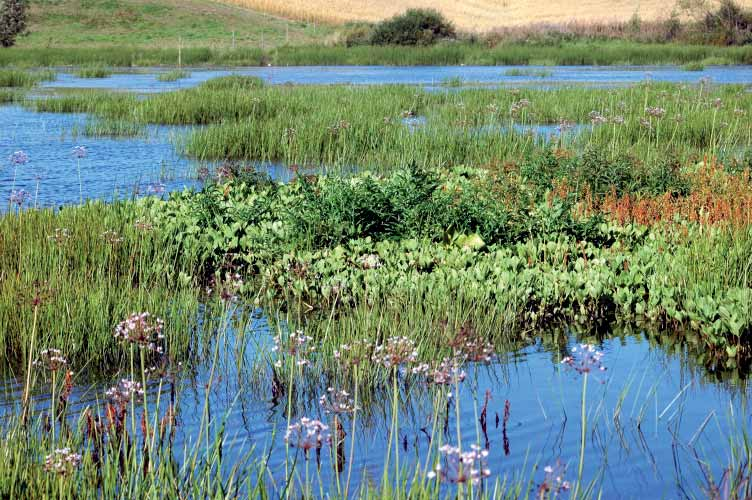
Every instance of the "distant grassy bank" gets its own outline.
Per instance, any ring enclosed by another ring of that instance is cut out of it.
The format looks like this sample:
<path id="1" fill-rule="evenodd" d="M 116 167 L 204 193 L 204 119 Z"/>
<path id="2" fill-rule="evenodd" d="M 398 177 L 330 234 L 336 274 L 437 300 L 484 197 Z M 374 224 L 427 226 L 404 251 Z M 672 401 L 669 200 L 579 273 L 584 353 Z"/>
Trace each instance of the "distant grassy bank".
<path id="1" fill-rule="evenodd" d="M 613 65 L 628 64 L 632 65 L 705 63 L 724 64 L 752 64 L 752 46 L 732 47 L 720 47 L 700 45 L 654 44 L 603 41 L 589 43 L 581 42 L 565 43 L 548 46 L 533 46 L 522 44 L 506 44 L 491 48 L 481 44 L 456 42 L 427 47 L 367 46 L 351 47 L 315 45 L 307 46 L 285 46 L 271 49 L 247 48 L 230 49 L 202 47 L 177 48 L 115 47 L 54 48 L 22 47 L 0 50 L 0 66 L 35 67 L 102 64 L 118 67 L 169 66 L 241 66 L 366 65 L 408 66 L 413 65 Z"/>

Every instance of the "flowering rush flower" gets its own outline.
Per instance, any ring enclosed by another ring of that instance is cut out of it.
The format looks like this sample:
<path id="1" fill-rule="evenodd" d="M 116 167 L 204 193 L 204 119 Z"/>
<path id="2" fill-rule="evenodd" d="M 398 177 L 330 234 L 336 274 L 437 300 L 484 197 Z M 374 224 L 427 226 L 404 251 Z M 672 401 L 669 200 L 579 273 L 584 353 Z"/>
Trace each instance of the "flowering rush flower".
<path id="1" fill-rule="evenodd" d="M 107 230 L 101 234 L 102 238 L 112 245 L 116 245 L 123 242 L 124 240 L 116 231 L 112 230 Z"/>
<path id="2" fill-rule="evenodd" d="M 414 341 L 404 337 L 392 337 L 388 339 L 385 344 L 381 344 L 376 346 L 372 357 L 372 361 L 378 364 L 382 364 L 385 368 L 397 367 L 403 364 L 413 363 L 417 360 L 418 354 Z"/>
<path id="3" fill-rule="evenodd" d="M 78 468 L 82 461 L 82 455 L 72 452 L 71 449 L 66 447 L 67 448 L 57 449 L 52 453 L 45 457 L 44 470 L 50 472 L 58 474 L 62 476 L 66 476 L 73 472 L 74 469 Z"/>
<path id="4" fill-rule="evenodd" d="M 338 391 L 331 387 L 327 389 L 327 395 L 324 395 L 319 398 L 319 402 L 326 414 L 338 414 L 353 413 L 358 410 L 353 400 L 348 392 L 343 390 Z"/>
<path id="5" fill-rule="evenodd" d="M 18 205 L 19 207 L 23 205 L 29 198 L 30 200 L 31 195 L 30 193 L 22 189 L 18 190 L 12 190 L 9 199 L 10 203 Z"/>
<path id="6" fill-rule="evenodd" d="M 606 371 L 606 367 L 602 364 L 603 352 L 596 349 L 595 345 L 587 344 L 582 344 L 578 347 L 572 347 L 570 355 L 562 359 L 561 363 L 580 374 L 587 374 L 591 372 L 602 372 Z"/>
<path id="7" fill-rule="evenodd" d="M 438 477 L 442 482 L 448 482 L 454 484 L 460 484 L 471 483 L 474 485 L 478 484 L 484 478 L 489 477 L 491 473 L 487 465 L 488 450 L 482 449 L 477 445 L 471 445 L 471 450 L 464 452 L 458 447 L 454 447 L 450 445 L 444 445 L 438 449 L 443 458 L 444 466 L 440 461 L 432 471 L 428 473 L 428 478 L 434 478 Z"/>
<path id="8" fill-rule="evenodd" d="M 412 370 L 413 374 L 427 373 L 428 382 L 438 385 L 452 385 L 462 382 L 466 377 L 466 372 L 462 369 L 460 360 L 456 358 L 444 358 L 439 365 L 432 369 L 426 364 L 420 365 Z"/>
<path id="9" fill-rule="evenodd" d="M 240 274 L 236 273 L 226 272 L 223 280 L 213 276 L 211 284 L 206 289 L 207 294 L 210 295 L 215 292 L 222 302 L 237 302 L 239 293 L 241 292 L 244 282 Z"/>
<path id="10" fill-rule="evenodd" d="M 147 191 L 151 194 L 160 194 L 164 193 L 166 189 L 166 185 L 162 183 L 152 183 L 148 185 Z"/>
<path id="11" fill-rule="evenodd" d="M 297 422 L 289 425 L 285 435 L 285 441 L 292 447 L 303 449 L 305 453 L 312 449 L 320 449 L 326 443 L 330 442 L 331 438 L 329 431 L 329 427 L 322 422 L 318 420 L 311 419 L 307 417 L 303 417 Z"/>
<path id="12" fill-rule="evenodd" d="M 82 146 L 77 146 L 73 148 L 71 153 L 74 158 L 78 159 L 82 159 L 86 157 L 87 155 L 87 151 L 86 147 Z"/>
<path id="13" fill-rule="evenodd" d="M 665 115 L 666 111 L 664 108 L 658 107 L 646 107 L 645 109 L 645 113 L 650 116 L 653 117 L 657 118 L 661 118 Z"/>
<path id="14" fill-rule="evenodd" d="M 144 396 L 145 393 L 141 383 L 126 379 L 121 379 L 117 385 L 109 389 L 105 392 L 105 396 L 114 404 L 118 406 L 125 406 L 133 400 L 136 403 L 140 402 Z"/>
<path id="15" fill-rule="evenodd" d="M 333 350 L 333 356 L 342 367 L 353 367 L 371 359 L 374 348 L 373 342 L 367 339 L 358 339 L 349 344 L 341 344 L 338 349 Z"/>
<path id="16" fill-rule="evenodd" d="M 23 151 L 19 150 L 10 155 L 9 160 L 11 164 L 16 165 L 24 165 L 29 162 L 29 156 Z"/>
<path id="17" fill-rule="evenodd" d="M 131 314 L 127 319 L 118 324 L 114 333 L 114 337 L 128 343 L 135 344 L 144 349 L 161 354 L 164 353 L 161 344 L 165 337 L 162 332 L 165 323 L 158 317 L 152 317 L 149 312 Z"/>
<path id="18" fill-rule="evenodd" d="M 559 460 L 558 459 L 554 465 L 547 465 L 544 469 L 545 476 L 543 481 L 538 488 L 539 497 L 544 498 L 548 494 L 552 494 L 555 496 L 570 489 L 570 482 L 564 479 L 567 469 L 566 465 Z"/>
<path id="19" fill-rule="evenodd" d="M 33 364 L 40 367 L 44 367 L 53 372 L 55 372 L 66 367 L 68 363 L 67 359 L 62 355 L 62 351 L 55 349 L 44 349 L 40 354 L 39 359 L 35 360 Z"/>
<path id="20" fill-rule="evenodd" d="M 53 235 L 48 236 L 48 240 L 52 241 L 57 244 L 63 244 L 71 237 L 70 230 L 66 228 L 56 228 Z"/>
<path id="21" fill-rule="evenodd" d="M 294 358 L 297 366 L 303 366 L 310 365 L 310 360 L 308 358 L 315 350 L 315 346 L 311 345 L 312 337 L 305 335 L 302 331 L 298 330 L 290 334 L 285 342 L 280 334 L 274 338 L 274 346 L 271 351 L 282 355 L 286 354 Z M 275 363 L 275 366 L 282 367 L 282 360 L 278 359 Z"/>

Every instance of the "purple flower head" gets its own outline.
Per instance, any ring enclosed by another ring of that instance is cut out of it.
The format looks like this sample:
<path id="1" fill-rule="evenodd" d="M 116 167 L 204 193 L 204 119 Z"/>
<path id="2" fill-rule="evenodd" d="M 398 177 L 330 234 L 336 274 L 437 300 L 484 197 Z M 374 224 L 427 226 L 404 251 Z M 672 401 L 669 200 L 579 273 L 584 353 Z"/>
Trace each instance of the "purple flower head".
<path id="1" fill-rule="evenodd" d="M 85 158 L 87 155 L 87 151 L 86 147 L 82 146 L 77 146 L 72 149 L 72 154 L 74 158 L 81 159 Z"/>
<path id="2" fill-rule="evenodd" d="M 114 333 L 114 337 L 125 342 L 137 345 L 142 349 L 162 354 L 163 352 L 162 344 L 165 338 L 163 332 L 164 323 L 160 318 L 152 316 L 149 312 L 131 314 L 127 319 L 119 323 L 116 328 Z"/>
<path id="3" fill-rule="evenodd" d="M 491 474 L 490 470 L 487 466 L 487 459 L 489 452 L 486 450 L 481 450 L 479 446 L 475 445 L 471 445 L 471 450 L 463 452 L 459 447 L 455 447 L 448 445 L 444 445 L 438 449 L 443 458 L 443 463 L 437 464 L 433 471 L 428 473 L 429 478 L 439 478 L 442 482 L 446 482 L 454 484 L 462 484 L 469 483 L 476 485 Z"/>
<path id="4" fill-rule="evenodd" d="M 33 364 L 36 366 L 46 368 L 50 371 L 54 372 L 63 369 L 67 366 L 68 362 L 61 351 L 57 349 L 46 349 L 41 351 L 39 359 L 35 360 Z"/>
<path id="5" fill-rule="evenodd" d="M 328 395 L 324 395 L 319 398 L 319 402 L 326 414 L 337 414 L 353 413 L 358 410 L 354 402 L 349 393 L 343 390 L 336 390 L 330 386 L 327 390 Z"/>
<path id="6" fill-rule="evenodd" d="M 121 379 L 117 385 L 109 389 L 105 392 L 105 396 L 111 403 L 122 407 L 133 401 L 137 403 L 143 400 L 145 393 L 141 383 L 125 379 Z"/>
<path id="7" fill-rule="evenodd" d="M 20 150 L 15 152 L 11 155 L 9 159 L 12 165 L 24 165 L 29 162 L 29 156 L 23 151 Z"/>
<path id="8" fill-rule="evenodd" d="M 61 449 L 56 449 L 53 453 L 45 456 L 44 469 L 46 472 L 53 473 L 63 476 L 69 476 L 75 469 L 79 467 L 82 461 L 82 455 L 72 452 L 70 448 L 63 448 Z"/>
<path id="9" fill-rule="evenodd" d="M 18 190 L 12 190 L 9 199 L 11 204 L 16 204 L 20 207 L 31 197 L 30 193 L 22 189 Z"/>
<path id="10" fill-rule="evenodd" d="M 281 335 L 274 337 L 274 343 L 273 352 L 277 353 L 278 358 L 274 365 L 279 368 L 283 366 L 283 356 L 287 355 L 294 360 L 297 366 L 307 366 L 311 364 L 310 358 L 315 351 L 315 346 L 312 345 L 313 338 L 304 334 L 302 331 L 298 330 L 290 334 L 287 339 L 283 339 Z"/>
<path id="11" fill-rule="evenodd" d="M 570 482 L 565 479 L 567 468 L 566 464 L 562 463 L 558 458 L 554 465 L 549 465 L 544 468 L 545 477 L 543 481 L 538 487 L 538 495 L 541 499 L 552 495 L 555 497 L 570 489 Z"/>
<path id="12" fill-rule="evenodd" d="M 571 348 L 571 355 L 562 359 L 561 363 L 565 365 L 579 374 L 587 374 L 593 372 L 602 372 L 606 371 L 606 367 L 602 364 L 603 352 L 596 349 L 594 345 L 588 344 L 582 344 L 578 347 Z"/>
<path id="13" fill-rule="evenodd" d="M 149 185 L 147 189 L 150 194 L 161 194 L 165 192 L 166 188 L 165 184 L 159 183 L 153 183 Z"/>
<path id="14" fill-rule="evenodd" d="M 318 420 L 311 419 L 307 417 L 303 417 L 297 422 L 289 425 L 285 435 L 285 440 L 291 447 L 303 449 L 306 455 L 309 450 L 313 449 L 320 450 L 325 443 L 329 443 L 331 438 L 329 431 L 329 427 Z"/>

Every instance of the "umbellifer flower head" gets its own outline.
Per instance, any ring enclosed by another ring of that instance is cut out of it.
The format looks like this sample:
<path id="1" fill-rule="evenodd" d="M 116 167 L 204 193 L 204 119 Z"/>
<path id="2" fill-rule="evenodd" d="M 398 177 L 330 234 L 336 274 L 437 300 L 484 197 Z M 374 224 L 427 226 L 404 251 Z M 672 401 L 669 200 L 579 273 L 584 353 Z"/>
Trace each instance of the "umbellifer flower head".
<path id="1" fill-rule="evenodd" d="M 163 350 L 161 345 L 164 338 L 162 331 L 165 323 L 158 317 L 152 317 L 149 312 L 131 314 L 127 319 L 118 324 L 114 333 L 114 337 L 128 343 L 135 344 L 144 349 L 161 354 Z"/>
<path id="2" fill-rule="evenodd" d="M 119 381 L 117 385 L 109 389 L 105 393 L 105 395 L 110 402 L 117 406 L 124 406 L 131 402 L 137 403 L 141 401 L 145 394 L 144 389 L 140 383 L 131 380 L 123 379 Z"/>
<path id="3" fill-rule="evenodd" d="M 458 447 L 454 447 L 450 445 L 444 445 L 438 449 L 443 459 L 428 475 L 429 478 L 433 478 L 438 477 L 441 481 L 456 484 L 463 484 L 467 483 L 478 484 L 484 478 L 490 476 L 490 470 L 487 465 L 488 450 L 482 450 L 478 445 L 471 445 L 471 450 L 464 452 Z"/>
<path id="4" fill-rule="evenodd" d="M 40 352 L 40 358 L 34 361 L 34 366 L 44 367 L 53 372 L 55 372 L 66 367 L 68 362 L 59 349 L 45 349 Z"/>
<path id="5" fill-rule="evenodd" d="M 562 359 L 561 363 L 565 365 L 569 368 L 580 374 L 587 374 L 591 372 L 601 372 L 606 371 L 606 367 L 602 364 L 603 352 L 597 350 L 595 346 L 590 344 L 582 344 L 578 347 L 572 347 L 570 355 Z"/>
<path id="6" fill-rule="evenodd" d="M 82 146 L 77 146 L 72 149 L 72 154 L 74 158 L 80 159 L 85 158 L 87 154 L 87 150 L 86 147 Z"/>
<path id="7" fill-rule="evenodd" d="M 312 337 L 305 335 L 302 331 L 298 330 L 290 334 L 285 341 L 280 334 L 274 338 L 275 347 L 271 350 L 281 356 L 287 355 L 293 358 L 298 366 L 305 366 L 310 364 L 309 356 L 315 351 L 315 347 L 311 343 Z M 278 367 L 282 367 L 282 360 L 280 357 L 274 365 Z"/>
<path id="8" fill-rule="evenodd" d="M 17 190 L 12 190 L 9 198 L 10 203 L 18 205 L 19 207 L 25 203 L 31 196 L 31 194 L 23 189 Z"/>
<path id="9" fill-rule="evenodd" d="M 570 490 L 570 483 L 563 478 L 565 477 L 567 466 L 558 459 L 554 465 L 549 465 L 544 468 L 545 478 L 538 488 L 538 494 L 541 499 L 549 495 L 557 496 L 561 493 Z"/>
<path id="10" fill-rule="evenodd" d="M 387 368 L 396 367 L 405 364 L 414 363 L 417 359 L 418 354 L 414 342 L 406 337 L 392 337 L 386 340 L 386 344 L 376 345 L 372 359 L 376 363 L 381 364 Z"/>
<path id="11" fill-rule="evenodd" d="M 65 477 L 70 474 L 82 463 L 82 455 L 72 452 L 71 449 L 66 447 L 61 449 L 56 449 L 53 453 L 46 456 L 44 466 L 45 471 L 55 473 Z"/>
<path id="12" fill-rule="evenodd" d="M 303 417 L 297 422 L 289 425 L 284 438 L 287 443 L 292 447 L 303 449 L 305 453 L 312 449 L 319 449 L 326 443 L 330 442 L 331 437 L 329 431 L 329 427 L 320 421 Z"/>
<path id="13" fill-rule="evenodd" d="M 322 407 L 327 414 L 338 414 L 353 413 L 358 410 L 354 402 L 349 393 L 343 390 L 336 390 L 330 386 L 327 390 L 327 394 L 320 397 L 319 402 Z"/>
<path id="14" fill-rule="evenodd" d="M 29 157 L 24 151 L 20 150 L 13 153 L 9 158 L 11 164 L 16 165 L 23 165 L 29 162 Z"/>

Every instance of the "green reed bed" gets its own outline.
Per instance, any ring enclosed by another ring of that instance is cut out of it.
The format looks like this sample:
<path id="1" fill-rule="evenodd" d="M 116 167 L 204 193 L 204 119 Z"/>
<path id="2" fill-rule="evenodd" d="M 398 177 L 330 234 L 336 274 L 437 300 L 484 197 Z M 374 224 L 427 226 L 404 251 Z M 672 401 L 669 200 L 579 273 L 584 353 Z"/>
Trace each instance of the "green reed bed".
<path id="1" fill-rule="evenodd" d="M 429 47 L 361 46 L 352 47 L 315 45 L 282 47 L 265 50 L 258 48 L 243 48 L 231 49 L 191 47 L 187 48 L 116 47 L 86 48 L 13 48 L 0 53 L 0 66 L 80 66 L 96 64 L 117 67 L 150 66 L 160 65 L 175 66 L 221 66 L 225 65 L 262 66 L 269 64 L 284 66 L 307 65 L 386 65 L 403 66 L 426 65 L 546 65 L 682 64 L 713 58 L 721 59 L 737 64 L 749 64 L 752 59 L 752 52 L 747 46 L 733 47 L 721 47 L 705 45 L 635 43 L 615 41 L 605 42 L 575 42 L 552 45 L 504 44 L 491 48 L 482 43 L 447 43 Z"/>
<path id="2" fill-rule="evenodd" d="M 14 90 L 8 89 L 0 89 L 0 104 L 10 103 L 21 100 L 24 95 Z"/>
<path id="3" fill-rule="evenodd" d="M 232 159 L 283 161 L 287 163 L 381 169 L 414 163 L 426 167 L 489 163 L 516 159 L 549 146 L 578 151 L 589 149 L 613 162 L 622 160 L 654 167 L 670 158 L 684 162 L 700 160 L 707 155 L 729 160 L 742 157 L 751 144 L 752 131 L 748 117 L 752 109 L 751 95 L 738 86 L 712 87 L 706 83 L 696 86 L 646 84 L 620 89 L 565 88 L 552 90 L 518 89 L 467 89 L 449 92 L 428 92 L 408 86 L 367 87 L 265 87 L 255 79 L 232 77 L 208 82 L 196 88 L 152 96 L 140 101 L 131 96 L 92 92 L 33 101 L 28 105 L 39 111 L 88 112 L 102 118 L 171 125 L 200 124 L 209 126 L 189 133 L 180 147 L 190 156 L 203 160 Z M 542 132 L 536 132 L 538 126 L 549 126 Z"/>
<path id="4" fill-rule="evenodd" d="M 98 79 L 109 77 L 113 74 L 113 70 L 107 66 L 99 65 L 94 65 L 90 66 L 86 66 L 82 67 L 76 71 L 75 75 L 81 78 Z"/>
<path id="5" fill-rule="evenodd" d="M 187 274 L 178 275 L 183 268 L 178 256 L 160 241 L 160 234 L 150 223 L 143 205 L 132 203 L 93 203 L 77 208 L 30 210 L 0 216 L 0 304 L 0 340 L 4 347 L 3 354 L 10 367 L 17 369 L 29 358 L 29 349 L 58 348 L 73 362 L 90 370 L 108 370 L 122 362 L 124 357 L 113 334 L 115 326 L 130 314 L 147 311 L 166 320 L 167 350 L 176 357 L 184 356 L 196 324 L 199 296 Z"/>
<path id="6" fill-rule="evenodd" d="M 668 64 L 682 64 L 711 57 L 724 57 L 739 63 L 746 63 L 752 55 L 748 47 L 725 48 L 672 44 L 642 44 L 615 42 L 597 42 L 593 43 L 566 43 L 553 46 L 521 44 L 502 44 L 491 49 L 481 44 L 464 44 L 460 43 L 444 44 L 428 47 L 399 47 L 395 46 L 375 47 L 281 47 L 270 53 L 270 61 L 277 65 L 388 65 L 403 66 L 426 65 L 535 65 L 543 63 L 561 65 Z"/>
<path id="7" fill-rule="evenodd" d="M 86 122 L 83 132 L 84 136 L 89 137 L 142 137 L 147 135 L 146 131 L 143 126 L 130 121 L 115 119 L 93 119 Z"/>
<path id="8" fill-rule="evenodd" d="M 178 69 L 165 72 L 157 74 L 157 80 L 163 82 L 173 82 L 188 78 L 189 78 L 191 74 L 189 71 Z"/>
<path id="9" fill-rule="evenodd" d="M 0 70 L 0 87 L 32 87 L 41 82 L 48 81 L 54 81 L 57 76 L 55 71 L 51 70 L 43 70 L 29 71 L 7 69 L 3 70 Z"/>

